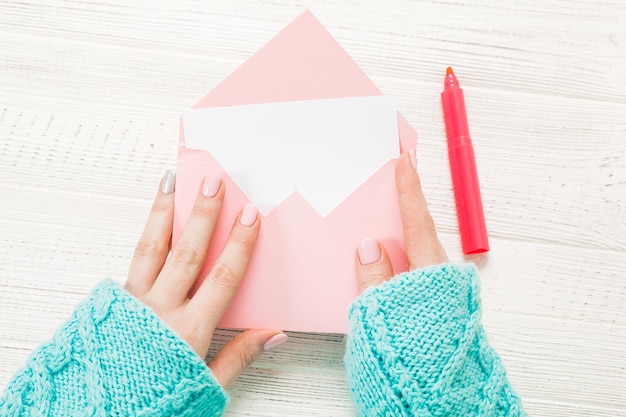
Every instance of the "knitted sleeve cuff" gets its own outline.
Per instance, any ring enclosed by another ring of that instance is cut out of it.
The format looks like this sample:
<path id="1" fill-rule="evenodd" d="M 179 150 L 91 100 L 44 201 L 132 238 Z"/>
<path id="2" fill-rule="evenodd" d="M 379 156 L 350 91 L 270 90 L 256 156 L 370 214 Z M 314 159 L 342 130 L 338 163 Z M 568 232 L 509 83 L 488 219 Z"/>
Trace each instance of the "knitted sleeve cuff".
<path id="1" fill-rule="evenodd" d="M 131 296 L 119 284 L 106 279 L 78 306 L 70 318 L 55 334 L 52 341 L 42 346 L 31 355 L 25 367 L 16 374 L 0 399 L 0 415 L 14 416 L 33 415 L 56 415 L 97 416 L 128 415 L 148 417 L 167 416 L 222 416 L 227 402 L 227 395 L 204 362 L 191 347 L 159 319 L 154 312 Z"/>
<path id="2" fill-rule="evenodd" d="M 350 326 L 345 360 L 349 384 L 353 398 L 362 416 L 446 416 L 451 415 L 494 416 L 525 416 L 520 400 L 508 382 L 502 361 L 488 343 L 481 323 L 478 279 L 474 265 L 461 265 L 443 264 L 402 274 L 381 285 L 370 288 L 352 303 L 349 309 Z"/>

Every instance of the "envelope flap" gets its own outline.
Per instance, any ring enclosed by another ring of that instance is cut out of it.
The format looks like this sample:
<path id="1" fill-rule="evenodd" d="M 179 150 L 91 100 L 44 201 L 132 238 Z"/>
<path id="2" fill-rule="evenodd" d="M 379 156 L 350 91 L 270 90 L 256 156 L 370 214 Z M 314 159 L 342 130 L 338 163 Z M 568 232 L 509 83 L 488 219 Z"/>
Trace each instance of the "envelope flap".
<path id="1" fill-rule="evenodd" d="M 268 102 L 378 95 L 382 93 L 344 50 L 310 11 L 306 10 L 204 97 L 195 107 L 207 107 L 263 103 Z"/>

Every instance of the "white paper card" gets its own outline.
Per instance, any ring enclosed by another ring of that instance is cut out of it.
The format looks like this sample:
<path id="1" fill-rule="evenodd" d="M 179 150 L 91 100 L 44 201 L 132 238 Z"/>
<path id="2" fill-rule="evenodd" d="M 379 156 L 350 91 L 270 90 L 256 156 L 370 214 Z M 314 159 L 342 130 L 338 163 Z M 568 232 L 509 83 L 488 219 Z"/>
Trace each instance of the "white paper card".
<path id="1" fill-rule="evenodd" d="M 385 96 L 346 98 L 272 103 L 187 110 L 183 115 L 183 120 L 186 148 L 208 150 L 253 203 L 265 215 L 296 190 L 324 217 L 390 159 L 397 157 L 399 152 L 397 111 L 394 98 Z"/>

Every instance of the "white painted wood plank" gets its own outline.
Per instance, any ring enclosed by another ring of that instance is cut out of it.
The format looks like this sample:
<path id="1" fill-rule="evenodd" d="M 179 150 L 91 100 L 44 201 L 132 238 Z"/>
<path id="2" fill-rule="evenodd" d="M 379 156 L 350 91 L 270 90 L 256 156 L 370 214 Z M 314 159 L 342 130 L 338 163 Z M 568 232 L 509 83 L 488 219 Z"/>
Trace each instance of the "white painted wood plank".
<path id="1" fill-rule="evenodd" d="M 87 105 L 100 111 L 112 111 L 115 106 L 122 112 L 142 103 L 150 109 L 178 102 L 186 106 L 224 77 L 302 10 L 302 6 L 285 4 L 275 7 L 263 7 L 250 2 L 238 2 L 239 7 L 228 4 L 185 2 L 134 5 L 118 2 L 94 5 L 75 2 L 72 7 L 50 6 L 50 2 L 9 3 L 4 6 L 0 19 L 3 38 L 8 45 L 19 44 L 20 48 L 4 48 L 5 62 L 2 75 L 17 99 L 36 106 L 20 89 L 26 89 L 38 98 L 77 109 Z M 621 17 L 626 14 L 624 3 L 617 0 L 600 7 L 594 2 L 543 2 L 534 6 L 475 3 L 459 7 L 455 3 L 415 2 L 396 2 L 393 7 L 347 2 L 338 10 L 337 4 L 310 3 L 314 12 L 374 79 L 381 84 L 386 79 L 400 79 L 406 85 L 438 77 L 444 67 L 451 63 L 464 71 L 466 83 L 477 84 L 489 89 L 518 90 L 541 95 L 557 95 L 624 103 L 626 96 L 626 34 Z M 23 68 L 29 68 L 30 76 L 27 80 L 20 75 Z M 45 91 L 29 88 L 33 82 L 45 87 Z M 354 8 L 360 13 L 340 13 Z"/>

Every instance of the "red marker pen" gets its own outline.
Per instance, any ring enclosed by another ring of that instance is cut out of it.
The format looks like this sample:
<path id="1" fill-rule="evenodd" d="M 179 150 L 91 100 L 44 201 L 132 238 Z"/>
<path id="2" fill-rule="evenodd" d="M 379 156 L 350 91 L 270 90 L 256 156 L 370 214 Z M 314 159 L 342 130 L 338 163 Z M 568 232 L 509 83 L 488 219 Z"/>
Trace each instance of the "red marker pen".
<path id="1" fill-rule="evenodd" d="M 452 68 L 448 67 L 446 73 L 444 84 L 444 89 L 441 95 L 444 118 L 447 136 L 448 152 L 459 226 L 464 254 L 473 254 L 489 251 L 488 238 L 486 228 L 474 153 L 468 127 L 463 91 L 460 87 Z"/>

